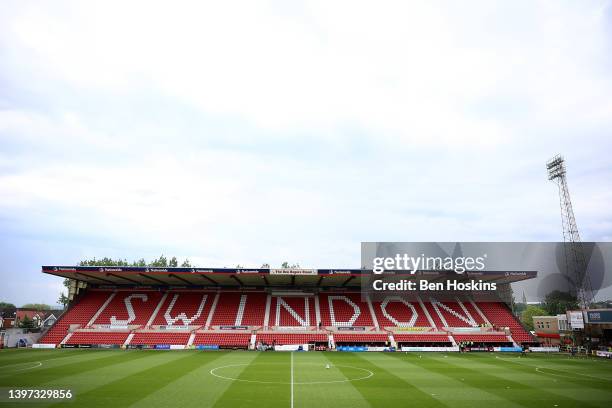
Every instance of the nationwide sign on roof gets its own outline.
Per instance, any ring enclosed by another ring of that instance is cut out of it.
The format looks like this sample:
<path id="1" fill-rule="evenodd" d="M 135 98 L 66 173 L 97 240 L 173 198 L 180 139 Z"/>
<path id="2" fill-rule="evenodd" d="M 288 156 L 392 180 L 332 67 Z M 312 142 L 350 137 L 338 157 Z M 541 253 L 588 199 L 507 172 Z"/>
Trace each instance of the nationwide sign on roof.
<path id="1" fill-rule="evenodd" d="M 295 268 L 274 269 L 262 268 L 228 268 L 140 267 L 71 266 L 43 266 L 41 272 L 54 275 L 100 285 L 179 286 L 297 286 L 359 286 L 362 280 L 372 276 L 372 270 L 362 269 L 317 269 Z M 478 279 L 493 280 L 502 283 L 506 283 L 533 278 L 538 274 L 534 271 L 478 271 Z M 386 271 L 385 274 L 404 276 L 408 279 L 444 279 L 449 276 L 457 276 L 453 271 L 419 271 L 412 273 L 405 271 Z M 467 272 L 466 277 L 475 276 Z"/>

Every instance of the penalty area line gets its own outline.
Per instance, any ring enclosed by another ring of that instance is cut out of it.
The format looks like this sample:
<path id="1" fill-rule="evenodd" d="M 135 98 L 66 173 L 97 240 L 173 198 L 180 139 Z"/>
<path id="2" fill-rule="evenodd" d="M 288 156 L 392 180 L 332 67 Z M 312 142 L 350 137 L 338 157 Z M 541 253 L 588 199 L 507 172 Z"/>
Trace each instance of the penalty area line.
<path id="1" fill-rule="evenodd" d="M 497 356 L 495 357 L 500 360 L 518 364 L 524 367 L 535 368 L 536 372 L 541 374 L 578 380 L 582 379 L 576 376 L 586 377 L 598 380 L 604 382 L 611 382 L 612 379 L 605 378 L 582 373 L 568 371 L 557 368 L 534 366 L 530 364 L 527 364 L 511 360 L 513 359 L 501 358 Z M 555 371 L 569 374 L 571 375 L 565 375 L 552 372 L 550 371 Z M 549 370 L 545 371 L 542 370 Z"/>
<path id="2" fill-rule="evenodd" d="M 0 377 L 4 377 L 12 375 L 12 373 L 24 371 L 33 369 L 41 367 L 43 363 L 39 361 L 35 362 L 28 362 L 11 364 L 0 367 L 4 371 L 0 373 Z M 22 366 L 26 364 L 30 364 L 33 363 L 35 364 L 32 366 L 25 367 L 21 368 L 11 368 L 14 367 L 18 367 Z"/>

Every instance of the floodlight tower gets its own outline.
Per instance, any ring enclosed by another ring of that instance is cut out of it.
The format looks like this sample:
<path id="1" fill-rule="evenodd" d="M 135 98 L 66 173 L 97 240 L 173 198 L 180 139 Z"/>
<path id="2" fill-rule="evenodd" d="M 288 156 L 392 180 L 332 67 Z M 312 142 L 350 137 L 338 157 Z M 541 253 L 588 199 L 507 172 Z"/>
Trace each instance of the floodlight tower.
<path id="1" fill-rule="evenodd" d="M 583 247 L 576 222 L 571 201 L 566 178 L 566 171 L 564 158 L 560 155 L 556 155 L 547 162 L 546 166 L 548 173 L 548 179 L 556 183 L 559 189 L 560 202 L 563 232 L 563 236 L 565 245 L 564 250 L 568 277 L 572 285 L 578 300 L 584 309 L 588 309 L 593 299 L 591 284 L 590 279 L 587 273 L 587 265 Z"/>

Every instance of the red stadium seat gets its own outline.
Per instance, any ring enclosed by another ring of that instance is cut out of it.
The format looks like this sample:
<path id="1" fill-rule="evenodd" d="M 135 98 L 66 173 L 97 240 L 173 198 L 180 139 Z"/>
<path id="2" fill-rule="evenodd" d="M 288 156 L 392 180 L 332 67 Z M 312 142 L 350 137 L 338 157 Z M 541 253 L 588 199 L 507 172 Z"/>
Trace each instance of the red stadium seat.
<path id="1" fill-rule="evenodd" d="M 250 341 L 251 335 L 250 333 L 240 333 L 230 332 L 226 333 L 214 332 L 208 333 L 196 333 L 195 339 L 193 344 L 197 346 L 202 345 L 215 345 L 225 347 L 248 347 Z"/>
<path id="2" fill-rule="evenodd" d="M 519 343 L 534 342 L 535 340 L 523 327 L 516 317 L 511 312 L 509 308 L 504 303 L 498 302 L 478 302 L 477 305 L 487 317 L 488 320 L 494 325 L 498 327 L 509 327 L 512 334 L 512 338 Z"/>
<path id="3" fill-rule="evenodd" d="M 458 335 L 456 334 L 452 336 L 457 342 L 470 341 L 480 343 L 507 343 L 509 342 L 508 338 L 504 335 L 498 334 L 464 334 Z"/>
<path id="4" fill-rule="evenodd" d="M 129 344 L 132 345 L 187 345 L 191 333 L 159 332 L 140 332 L 135 334 Z"/>
<path id="5" fill-rule="evenodd" d="M 187 345 L 191 331 L 151 331 L 144 327 L 149 323 L 153 326 L 186 326 L 203 327 L 210 318 L 211 326 L 251 326 L 251 330 L 260 330 L 256 338 L 267 343 L 290 344 L 327 342 L 327 334 L 316 331 L 299 333 L 264 332 L 263 324 L 266 313 L 267 294 L 263 292 L 220 292 L 214 313 L 212 307 L 217 293 L 194 290 L 172 291 L 146 290 L 93 290 L 86 291 L 41 339 L 39 343 L 60 344 L 70 329 L 83 329 L 94 319 L 93 328 L 75 331 L 68 340 L 67 344 L 124 344 L 128 335 L 128 326 L 134 333 L 130 345 L 178 344 Z M 427 330 L 451 330 L 455 327 L 485 327 L 483 331 L 490 330 L 483 316 L 498 329 L 508 327 L 514 340 L 519 343 L 534 341 L 504 303 L 496 302 L 478 302 L 475 306 L 471 301 L 439 302 L 423 299 L 424 310 L 418 301 L 403 301 L 395 296 L 380 302 L 371 302 L 379 327 L 423 327 Z M 371 327 L 359 332 L 334 332 L 335 342 L 345 343 L 388 342 L 388 334 L 373 332 L 375 324 L 368 303 L 361 300 L 360 293 L 326 292 L 318 295 L 321 322 L 323 326 L 352 327 Z M 272 327 L 303 327 L 307 331 L 317 326 L 316 296 L 271 296 L 268 325 Z M 234 332 L 220 333 L 208 330 L 196 332 L 194 344 L 245 347 L 249 344 L 251 332 Z M 396 342 L 449 343 L 448 337 L 443 334 L 411 333 L 395 333 Z M 476 333 L 469 334 L 462 333 L 453 336 L 458 341 L 509 342 L 505 335 Z M 117 332 L 108 330 L 113 326 L 124 329 Z M 432 327 L 425 311 L 429 313 L 435 327 Z"/>
<path id="6" fill-rule="evenodd" d="M 394 340 L 398 343 L 406 342 L 419 343 L 447 343 L 451 342 L 447 335 L 443 334 L 394 334 Z"/>
<path id="7" fill-rule="evenodd" d="M 131 325 L 144 325 L 146 324 L 161 300 L 163 293 L 159 291 L 118 291 L 116 295 L 97 318 L 93 324 L 114 325 L 120 326 Z"/>
<path id="8" fill-rule="evenodd" d="M 310 297 L 301 296 L 297 297 L 279 297 L 275 296 L 271 298 L 270 315 L 269 326 L 292 327 L 298 327 L 317 326 L 318 324 L 316 317 L 314 296 Z"/>
<path id="9" fill-rule="evenodd" d="M 267 343 L 268 344 L 272 344 L 273 342 L 278 345 L 292 345 L 314 343 L 328 343 L 328 336 L 324 333 L 304 333 L 300 334 L 296 333 L 258 333 L 255 341 Z"/>
<path id="10" fill-rule="evenodd" d="M 99 344 L 120 345 L 124 344 L 130 332 L 112 332 L 90 331 L 86 332 L 75 332 L 68 340 L 65 344 Z"/>
<path id="11" fill-rule="evenodd" d="M 345 333 L 334 333 L 333 337 L 336 344 L 341 343 L 349 343 L 353 344 L 362 343 L 385 343 L 389 342 L 389 336 L 386 334 L 375 334 L 362 333 L 358 334 L 352 333 L 351 334 Z"/>
<path id="12" fill-rule="evenodd" d="M 265 309 L 267 297 L 265 293 L 238 293 L 231 292 L 220 294 L 216 309 L 211 324 L 212 326 L 225 325 L 230 325 L 261 326 L 264 322 Z M 243 309 L 242 314 L 240 314 L 241 304 Z"/>
<path id="13" fill-rule="evenodd" d="M 396 296 L 390 296 L 381 302 L 371 302 L 380 327 L 432 327 L 418 301 L 410 301 L 403 300 Z"/>
<path id="14" fill-rule="evenodd" d="M 367 303 L 361 301 L 361 295 L 358 293 L 325 293 L 319 295 L 319 301 L 321 312 L 322 325 L 327 326 L 375 326 Z"/>
<path id="15" fill-rule="evenodd" d="M 165 300 L 154 319 L 151 325 L 169 325 L 180 326 L 187 325 L 200 326 L 204 325 L 210 311 L 216 295 L 216 293 L 183 291 L 179 292 L 175 291 L 168 291 Z"/>
<path id="16" fill-rule="evenodd" d="M 72 305 L 68 311 L 64 313 L 56 323 L 52 327 L 39 341 L 39 343 L 46 344 L 59 344 L 68 333 L 69 325 L 78 325 L 85 326 L 102 306 L 113 292 L 111 291 L 88 291 L 83 295 Z"/>

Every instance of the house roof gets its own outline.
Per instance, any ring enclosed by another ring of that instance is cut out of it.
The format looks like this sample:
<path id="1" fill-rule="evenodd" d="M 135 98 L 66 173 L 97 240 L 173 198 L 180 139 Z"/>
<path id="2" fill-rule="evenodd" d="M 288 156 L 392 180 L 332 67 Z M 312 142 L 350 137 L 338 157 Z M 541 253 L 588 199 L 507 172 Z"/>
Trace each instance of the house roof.
<path id="1" fill-rule="evenodd" d="M 0 318 L 6 318 L 4 319 L 10 318 L 14 318 L 14 311 L 0 311 Z"/>
<path id="2" fill-rule="evenodd" d="M 16 317 L 20 320 L 26 317 L 26 316 L 30 319 L 34 319 L 35 316 L 45 321 L 49 316 L 54 315 L 57 319 L 64 311 L 60 309 L 52 310 L 42 310 L 28 309 L 18 308 L 16 312 Z"/>
<path id="3" fill-rule="evenodd" d="M 62 310 L 49 310 L 43 321 L 47 321 L 49 318 L 54 317 L 57 321 L 61 315 L 64 311 Z"/>
<path id="4" fill-rule="evenodd" d="M 27 309 L 17 309 L 16 314 L 16 316 L 18 320 L 22 320 L 27 317 L 29 319 L 34 319 L 37 315 L 39 319 L 43 319 L 44 317 L 44 311 L 40 311 Z"/>

